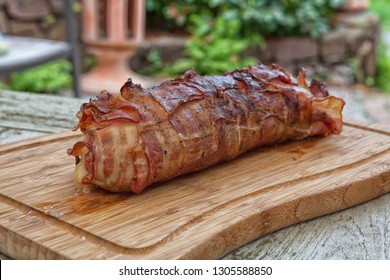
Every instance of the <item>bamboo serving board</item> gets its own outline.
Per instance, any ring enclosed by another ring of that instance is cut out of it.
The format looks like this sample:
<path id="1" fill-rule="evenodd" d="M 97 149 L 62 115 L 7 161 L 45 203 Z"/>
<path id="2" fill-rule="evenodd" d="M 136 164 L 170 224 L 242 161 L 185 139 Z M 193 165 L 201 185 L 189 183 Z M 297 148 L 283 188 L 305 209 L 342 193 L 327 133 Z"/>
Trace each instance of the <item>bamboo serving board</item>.
<path id="1" fill-rule="evenodd" d="M 0 147 L 0 250 L 12 258 L 23 259 L 212 259 L 221 257 L 239 246 L 275 230 L 364 202 L 390 191 L 390 128 L 367 126 L 350 122 L 345 125 L 341 135 L 324 138 L 316 138 L 260 149 L 246 154 L 232 161 L 220 164 L 207 170 L 184 176 L 146 190 L 140 194 L 115 194 L 96 189 L 84 190 L 73 186 L 74 157 L 67 156 L 66 151 L 81 135 L 70 132 L 60 133 Z"/>

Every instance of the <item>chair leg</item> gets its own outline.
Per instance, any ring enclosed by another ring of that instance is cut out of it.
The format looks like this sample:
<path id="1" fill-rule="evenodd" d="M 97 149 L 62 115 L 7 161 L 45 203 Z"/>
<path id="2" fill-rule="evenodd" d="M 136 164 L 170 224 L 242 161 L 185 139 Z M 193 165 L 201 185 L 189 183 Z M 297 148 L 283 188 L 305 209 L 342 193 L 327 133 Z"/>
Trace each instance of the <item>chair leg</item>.
<path id="1" fill-rule="evenodd" d="M 73 82 L 73 88 L 75 97 L 81 97 L 80 88 L 81 63 L 81 59 L 79 45 L 79 41 L 77 35 L 77 27 L 75 15 L 73 11 L 73 0 L 66 0 L 65 3 L 66 25 L 67 33 L 67 39 L 72 45 L 71 59 L 73 66 L 72 70 Z"/>
<path id="2" fill-rule="evenodd" d="M 78 46 L 78 44 L 77 44 L 73 46 L 74 49 L 72 55 L 72 62 L 73 66 L 72 70 L 73 82 L 73 89 L 75 97 L 80 98 L 81 96 L 80 88 L 81 72 L 81 63 L 80 52 Z"/>

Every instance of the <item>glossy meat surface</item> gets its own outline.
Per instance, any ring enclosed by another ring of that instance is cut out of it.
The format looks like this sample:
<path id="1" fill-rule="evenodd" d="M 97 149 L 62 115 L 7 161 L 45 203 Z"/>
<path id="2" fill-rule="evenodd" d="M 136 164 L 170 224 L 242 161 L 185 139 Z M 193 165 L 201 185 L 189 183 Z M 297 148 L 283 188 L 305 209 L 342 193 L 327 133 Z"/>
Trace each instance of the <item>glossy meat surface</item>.
<path id="1" fill-rule="evenodd" d="M 297 140 L 316 135 L 323 136 L 340 133 L 342 129 L 342 112 L 344 101 L 328 94 L 326 85 L 315 80 L 307 85 L 303 69 L 296 79 L 276 65 L 268 66 L 260 64 L 255 66 L 229 72 L 221 76 L 199 76 L 191 69 L 175 80 L 170 80 L 150 89 L 145 89 L 129 81 L 122 86 L 120 94 L 103 93 L 88 103 L 83 104 L 78 114 L 79 122 L 77 126 L 85 135 L 85 139 L 75 144 L 67 153 L 76 157 L 77 165 L 75 179 L 79 184 L 92 184 L 114 192 L 125 191 L 140 192 L 146 187 L 154 183 L 168 180 L 177 176 L 206 168 L 219 162 L 233 159 L 243 153 L 266 145 L 270 145 L 291 140 Z"/>

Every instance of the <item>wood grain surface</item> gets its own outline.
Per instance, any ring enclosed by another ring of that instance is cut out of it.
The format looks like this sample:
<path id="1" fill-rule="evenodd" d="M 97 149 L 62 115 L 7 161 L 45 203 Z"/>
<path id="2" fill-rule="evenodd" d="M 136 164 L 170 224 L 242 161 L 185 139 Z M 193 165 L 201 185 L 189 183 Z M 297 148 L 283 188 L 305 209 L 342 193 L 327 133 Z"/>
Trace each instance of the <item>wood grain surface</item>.
<path id="1" fill-rule="evenodd" d="M 79 136 L 69 132 L 60 133 L 16 143 L 0 146 L 0 250 L 13 258 L 44 259 L 202 259 L 220 258 L 237 247 L 276 230 L 368 201 L 390 191 L 390 130 L 375 126 L 365 126 L 349 122 L 340 136 L 317 138 L 260 149 L 242 156 L 232 161 L 155 186 L 140 194 L 114 194 L 96 189 L 79 189 L 74 186 L 72 176 L 74 165 L 73 158 L 66 155 L 66 151 Z"/>
<path id="2" fill-rule="evenodd" d="M 76 123 L 77 119 L 75 115 L 78 111 L 81 105 L 86 99 L 67 98 L 45 94 L 31 94 L 19 92 L 0 90 L 0 144 L 4 144 L 10 141 L 18 141 L 33 137 L 42 136 L 50 133 L 63 131 L 72 129 Z"/>

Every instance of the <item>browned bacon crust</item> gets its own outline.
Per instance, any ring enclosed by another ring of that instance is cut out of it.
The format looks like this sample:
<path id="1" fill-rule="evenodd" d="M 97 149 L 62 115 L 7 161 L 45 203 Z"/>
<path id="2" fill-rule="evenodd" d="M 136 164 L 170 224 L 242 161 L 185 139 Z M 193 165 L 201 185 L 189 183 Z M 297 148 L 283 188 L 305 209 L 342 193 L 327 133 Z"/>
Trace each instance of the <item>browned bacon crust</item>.
<path id="1" fill-rule="evenodd" d="M 83 104 L 78 114 L 79 122 L 77 126 L 85 135 L 85 139 L 75 144 L 67 153 L 76 157 L 78 169 L 76 179 L 80 184 L 93 184 L 111 191 L 129 191 L 138 192 L 155 182 L 164 181 L 177 176 L 206 168 L 222 161 L 230 160 L 243 153 L 261 146 L 318 135 L 340 134 L 342 127 L 342 112 L 344 101 L 328 94 L 325 84 L 313 80 L 310 85 L 306 84 L 304 70 L 295 79 L 277 65 L 267 66 L 261 64 L 245 69 L 231 71 L 222 76 L 199 76 L 191 69 L 175 80 L 167 81 L 156 87 L 149 89 L 144 89 L 129 80 L 121 89 L 121 94 L 103 93 L 88 103 Z"/>

